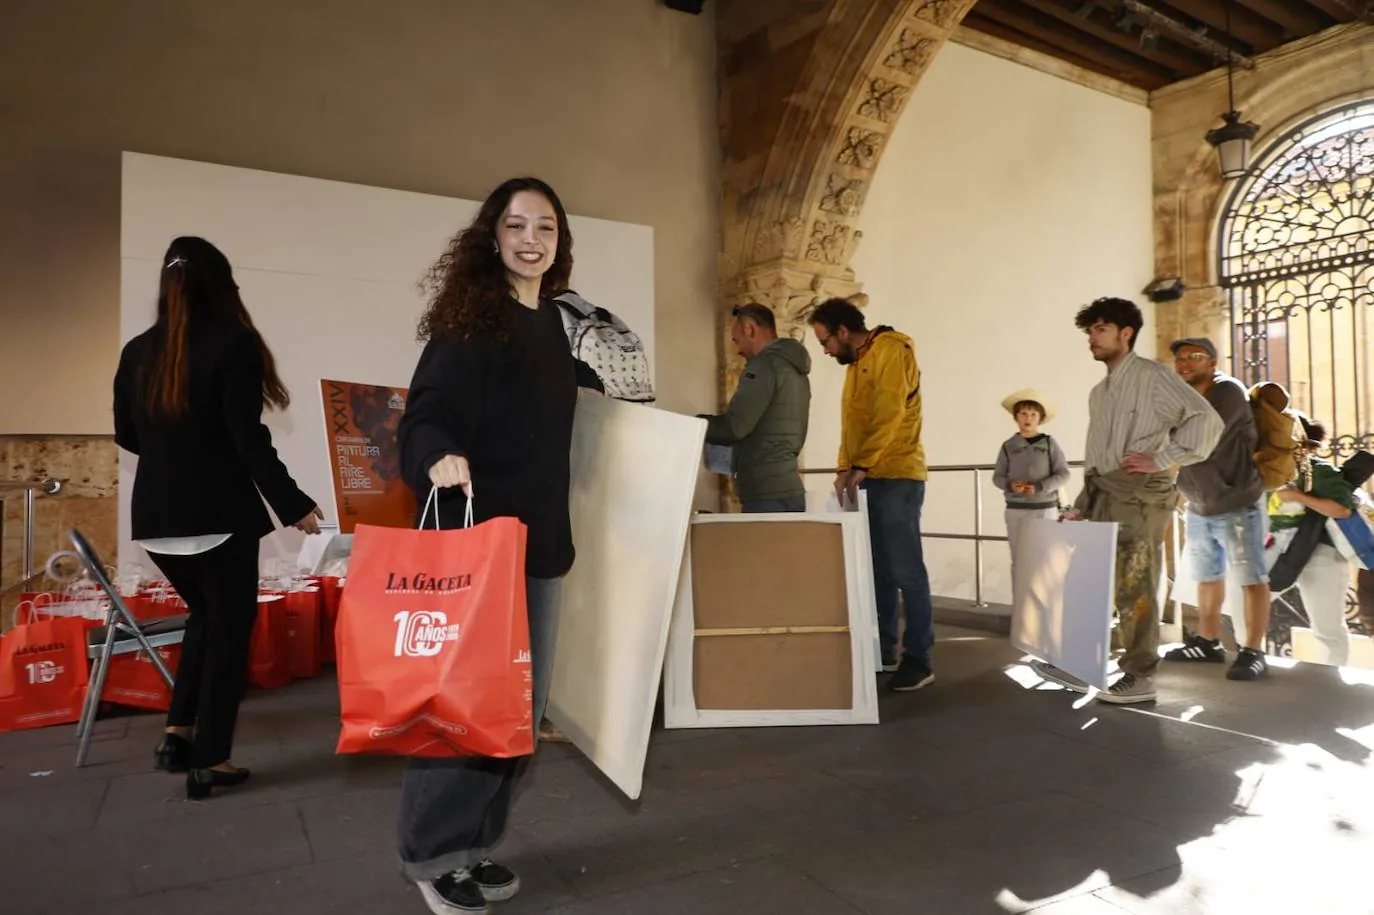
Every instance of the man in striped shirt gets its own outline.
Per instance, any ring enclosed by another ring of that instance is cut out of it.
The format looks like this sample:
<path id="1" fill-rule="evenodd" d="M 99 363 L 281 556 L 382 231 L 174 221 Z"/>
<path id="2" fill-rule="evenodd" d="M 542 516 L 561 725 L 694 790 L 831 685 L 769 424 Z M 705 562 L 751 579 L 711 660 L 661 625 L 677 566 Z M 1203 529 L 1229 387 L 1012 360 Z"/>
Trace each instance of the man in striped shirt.
<path id="1" fill-rule="evenodd" d="M 1157 698 L 1153 679 L 1158 663 L 1160 613 L 1159 590 L 1163 541 L 1176 499 L 1174 468 L 1203 461 L 1211 454 L 1223 430 L 1222 420 L 1209 403 L 1167 366 L 1135 355 L 1134 348 L 1144 320 L 1136 304 L 1120 298 L 1100 298 L 1076 314 L 1075 325 L 1087 334 L 1093 358 L 1106 365 L 1107 375 L 1090 393 L 1084 486 L 1068 518 L 1118 523 L 1115 585 L 1119 635 L 1125 651 L 1119 662 L 1123 674 L 1099 700 L 1119 704 L 1149 702 Z"/>

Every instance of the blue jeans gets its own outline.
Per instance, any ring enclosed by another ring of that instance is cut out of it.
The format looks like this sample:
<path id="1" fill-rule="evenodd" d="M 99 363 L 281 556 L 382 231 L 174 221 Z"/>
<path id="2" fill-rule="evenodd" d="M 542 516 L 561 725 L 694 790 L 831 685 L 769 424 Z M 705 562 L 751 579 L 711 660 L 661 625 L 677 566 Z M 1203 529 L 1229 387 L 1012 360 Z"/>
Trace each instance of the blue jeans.
<path id="1" fill-rule="evenodd" d="M 460 758 L 409 758 L 403 778 L 398 831 L 401 865 L 404 875 L 413 881 L 430 880 L 481 861 L 503 837 L 516 788 L 532 756 L 513 758 L 464 757 Z M 536 738 L 548 699 L 554 656 L 562 580 L 527 578 L 527 602 L 531 647 L 533 690 L 533 727 Z"/>
<path id="2" fill-rule="evenodd" d="M 883 660 L 896 659 L 899 624 L 898 595 L 900 591 L 905 614 L 905 628 L 902 639 L 904 657 L 931 670 L 930 651 L 934 641 L 932 597 L 924 560 L 920 530 L 920 517 L 924 500 L 925 482 L 911 479 L 870 479 L 861 484 L 868 497 L 868 510 L 880 644 Z"/>

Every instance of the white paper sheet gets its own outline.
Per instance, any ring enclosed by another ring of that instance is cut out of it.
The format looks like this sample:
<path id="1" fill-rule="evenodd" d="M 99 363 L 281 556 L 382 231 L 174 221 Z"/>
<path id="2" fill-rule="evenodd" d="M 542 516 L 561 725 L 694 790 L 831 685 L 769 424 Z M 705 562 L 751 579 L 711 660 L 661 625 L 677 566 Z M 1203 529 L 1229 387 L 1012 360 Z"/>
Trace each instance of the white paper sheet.
<path id="1" fill-rule="evenodd" d="M 705 446 L 704 461 L 709 472 L 720 475 L 731 476 L 732 447 L 726 446 L 709 444 Z"/>

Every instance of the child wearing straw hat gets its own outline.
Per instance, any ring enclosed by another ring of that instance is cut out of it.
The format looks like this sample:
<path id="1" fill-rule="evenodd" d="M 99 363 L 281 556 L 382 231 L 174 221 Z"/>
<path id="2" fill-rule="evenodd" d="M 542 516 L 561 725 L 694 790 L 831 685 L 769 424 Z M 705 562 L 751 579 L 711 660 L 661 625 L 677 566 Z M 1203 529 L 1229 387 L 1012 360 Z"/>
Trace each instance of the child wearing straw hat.
<path id="1" fill-rule="evenodd" d="M 1005 522 L 1014 569 L 1018 543 L 1026 520 L 1058 518 L 1059 492 L 1069 481 L 1069 470 L 1064 453 L 1052 437 L 1040 431 L 1040 427 L 1054 416 L 1055 410 L 1047 398 L 1032 388 L 1023 388 L 1005 397 L 1001 405 L 1017 421 L 1018 431 L 1001 445 L 993 478 L 994 484 L 1006 494 Z"/>

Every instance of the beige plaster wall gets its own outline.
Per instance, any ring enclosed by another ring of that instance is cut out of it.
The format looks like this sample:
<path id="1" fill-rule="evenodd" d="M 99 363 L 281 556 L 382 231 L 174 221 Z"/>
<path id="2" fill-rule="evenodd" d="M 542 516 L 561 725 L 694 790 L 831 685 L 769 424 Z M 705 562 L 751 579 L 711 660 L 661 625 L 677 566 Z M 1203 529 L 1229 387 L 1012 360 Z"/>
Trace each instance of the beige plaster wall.
<path id="1" fill-rule="evenodd" d="M 1132 298 L 1141 304 L 1151 325 L 1151 307 L 1139 294 L 1151 277 L 1150 115 L 1141 98 L 1130 100 L 952 42 L 933 60 L 895 128 L 858 222 L 864 237 L 851 263 L 869 298 L 868 325 L 888 324 L 912 336 L 923 375 L 924 445 L 931 465 L 991 464 L 1015 426 L 999 405 L 1003 397 L 1021 387 L 1035 387 L 1057 405 L 1058 414 L 1047 427 L 1071 459 L 1082 459 L 1089 391 L 1103 376 L 1072 321 L 1078 307 L 1104 294 Z M 809 466 L 834 467 L 843 372 L 808 340 L 813 356 L 813 412 L 806 457 Z M 966 472 L 932 473 L 927 490 L 923 530 L 952 533 L 973 533 L 973 478 Z M 969 542 L 927 541 L 926 562 L 935 594 L 959 598 L 974 597 L 973 550 Z M 990 543 L 984 567 L 984 599 L 1005 603 L 1011 598 L 1007 548 Z M 1003 533 L 1002 496 L 983 475 L 984 533 Z M 1141 340 L 1141 354 L 1153 355 L 1153 337 Z"/>
<path id="2" fill-rule="evenodd" d="M 673 12 L 657 0 L 526 0 L 520 3 L 425 0 L 342 4 L 327 0 L 127 0 L 49 0 L 0 5 L 0 211 L 0 390 L 23 393 L 0 404 L 0 434 L 108 434 L 108 386 L 117 358 L 120 150 L 129 150 L 478 200 L 506 176 L 532 171 L 552 182 L 574 213 L 654 226 L 658 351 L 663 407 L 690 411 L 712 407 L 719 164 L 715 109 L 715 39 L 713 18 Z"/>

